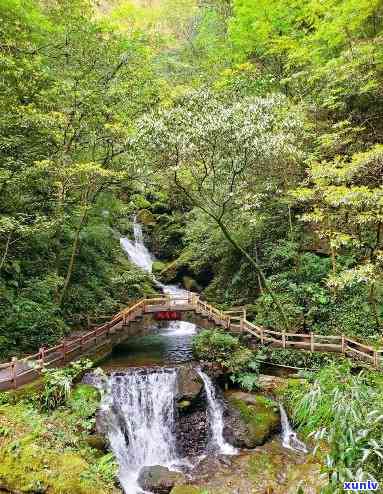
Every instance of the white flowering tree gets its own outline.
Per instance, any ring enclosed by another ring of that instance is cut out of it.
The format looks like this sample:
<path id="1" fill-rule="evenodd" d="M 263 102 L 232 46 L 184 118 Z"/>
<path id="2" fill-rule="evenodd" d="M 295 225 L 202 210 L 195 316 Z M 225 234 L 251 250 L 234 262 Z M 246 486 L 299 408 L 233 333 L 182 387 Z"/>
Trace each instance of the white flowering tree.
<path id="1" fill-rule="evenodd" d="M 244 210 L 250 212 L 259 202 L 259 191 L 285 189 L 297 173 L 297 163 L 300 156 L 297 150 L 297 138 L 302 132 L 302 124 L 296 113 L 287 111 L 285 97 L 277 95 L 264 98 L 251 98 L 233 102 L 225 102 L 208 91 L 195 91 L 184 96 L 171 108 L 148 116 L 140 122 L 138 136 L 140 143 L 155 164 L 157 171 L 171 179 L 193 206 L 198 208 L 215 221 L 228 241 L 249 261 L 261 278 L 264 290 L 270 295 L 280 314 L 285 327 L 288 322 L 276 295 L 270 287 L 258 262 L 241 245 L 235 233 L 238 219 Z"/>

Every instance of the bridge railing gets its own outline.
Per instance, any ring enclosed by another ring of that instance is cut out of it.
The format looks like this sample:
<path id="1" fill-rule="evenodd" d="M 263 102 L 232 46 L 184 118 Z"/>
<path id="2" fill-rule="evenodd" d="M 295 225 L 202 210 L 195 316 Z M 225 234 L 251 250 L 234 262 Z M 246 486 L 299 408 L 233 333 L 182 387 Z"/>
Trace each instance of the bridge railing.
<path id="1" fill-rule="evenodd" d="M 176 296 L 169 295 L 138 300 L 112 317 L 110 321 L 88 331 L 82 335 L 62 342 L 55 346 L 48 348 L 43 347 L 36 353 L 19 360 L 14 358 L 8 363 L 0 364 L 0 390 L 18 386 L 29 382 L 38 376 L 44 367 L 63 365 L 77 356 L 85 354 L 90 350 L 94 350 L 104 343 L 108 336 L 154 308 L 154 310 L 166 310 L 170 308 L 186 310 L 192 310 L 201 315 L 230 330 L 245 332 L 258 340 L 262 345 L 267 344 L 274 347 L 295 349 L 314 352 L 334 352 L 341 353 L 356 359 L 366 361 L 377 367 L 381 367 L 383 363 L 383 349 L 377 349 L 356 341 L 343 335 L 325 335 L 292 333 L 276 331 L 259 326 L 247 320 L 246 314 L 241 307 L 242 315 L 238 317 L 238 308 L 231 311 L 222 311 L 202 300 L 195 294 L 190 292 L 184 295 Z"/>

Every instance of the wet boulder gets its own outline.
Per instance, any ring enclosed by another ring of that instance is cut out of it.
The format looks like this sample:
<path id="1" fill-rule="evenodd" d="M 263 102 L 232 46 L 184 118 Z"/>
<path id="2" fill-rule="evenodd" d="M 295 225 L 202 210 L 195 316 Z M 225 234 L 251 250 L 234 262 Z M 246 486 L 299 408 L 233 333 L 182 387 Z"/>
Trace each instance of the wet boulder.
<path id="1" fill-rule="evenodd" d="M 280 415 L 277 403 L 264 396 L 257 394 L 235 391 L 226 393 L 226 398 L 228 402 L 224 415 L 224 436 L 227 441 L 235 447 L 251 449 L 263 444 L 275 433 L 280 430 Z"/>
<path id="2" fill-rule="evenodd" d="M 184 475 L 179 472 L 172 471 L 165 467 L 157 465 L 142 468 L 138 480 L 140 487 L 146 491 L 156 494 L 169 494 L 173 487 L 177 484 L 183 483 L 185 479 Z"/>
<path id="3" fill-rule="evenodd" d="M 201 378 L 194 368 L 190 366 L 182 366 L 178 371 L 178 396 L 179 402 L 186 401 L 191 403 L 198 398 L 203 388 L 203 382 Z"/>

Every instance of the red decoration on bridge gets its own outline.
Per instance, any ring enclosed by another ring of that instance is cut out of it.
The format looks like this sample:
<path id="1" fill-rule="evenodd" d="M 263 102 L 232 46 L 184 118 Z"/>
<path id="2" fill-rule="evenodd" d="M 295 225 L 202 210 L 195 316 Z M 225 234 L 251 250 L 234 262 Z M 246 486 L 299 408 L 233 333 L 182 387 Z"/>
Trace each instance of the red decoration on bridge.
<path id="1" fill-rule="evenodd" d="M 181 313 L 178 311 L 162 311 L 160 312 L 156 312 L 154 315 L 155 320 L 159 321 L 163 321 L 170 320 L 170 321 L 175 320 L 180 320 L 181 318 Z"/>

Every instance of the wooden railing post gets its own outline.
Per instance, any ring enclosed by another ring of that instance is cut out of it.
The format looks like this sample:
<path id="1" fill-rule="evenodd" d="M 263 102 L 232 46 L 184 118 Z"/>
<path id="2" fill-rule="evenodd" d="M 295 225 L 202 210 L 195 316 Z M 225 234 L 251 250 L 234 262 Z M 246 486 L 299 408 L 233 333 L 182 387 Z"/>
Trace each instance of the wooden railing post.
<path id="1" fill-rule="evenodd" d="M 345 353 L 346 350 L 346 346 L 345 337 L 343 333 L 341 336 L 341 352 L 344 353 Z"/>
<path id="2" fill-rule="evenodd" d="M 378 368 L 379 366 L 378 352 L 375 349 L 373 352 L 373 363 L 374 367 Z"/>
<path id="3" fill-rule="evenodd" d="M 242 317 L 240 320 L 240 329 L 243 333 L 244 329 L 244 320 Z"/>
<path id="4" fill-rule="evenodd" d="M 264 342 L 264 329 L 262 328 L 261 327 L 260 332 L 261 343 L 263 346 Z"/>
<path id="5" fill-rule="evenodd" d="M 10 369 L 12 385 L 15 390 L 17 387 L 17 361 L 18 361 L 16 357 L 12 357 L 10 365 Z"/>
<path id="6" fill-rule="evenodd" d="M 315 347 L 314 334 L 313 332 L 310 332 L 310 348 L 311 352 L 314 352 Z"/>
<path id="7" fill-rule="evenodd" d="M 282 333 L 282 347 L 285 348 L 286 348 L 286 333 L 284 330 Z"/>
<path id="8" fill-rule="evenodd" d="M 45 347 L 41 347 L 39 350 L 39 356 L 40 368 L 41 370 L 44 366 L 45 354 Z"/>

